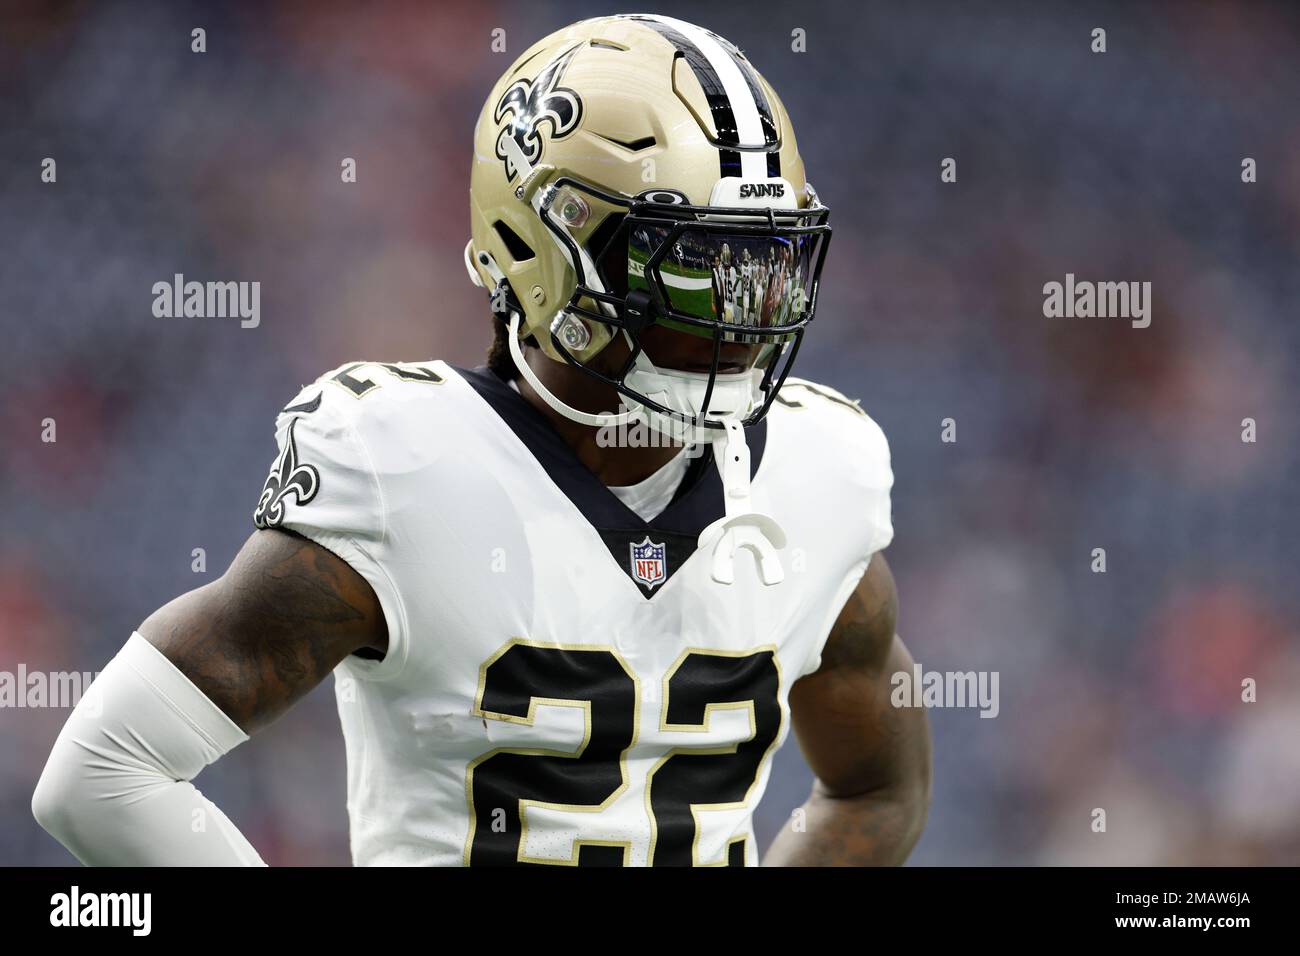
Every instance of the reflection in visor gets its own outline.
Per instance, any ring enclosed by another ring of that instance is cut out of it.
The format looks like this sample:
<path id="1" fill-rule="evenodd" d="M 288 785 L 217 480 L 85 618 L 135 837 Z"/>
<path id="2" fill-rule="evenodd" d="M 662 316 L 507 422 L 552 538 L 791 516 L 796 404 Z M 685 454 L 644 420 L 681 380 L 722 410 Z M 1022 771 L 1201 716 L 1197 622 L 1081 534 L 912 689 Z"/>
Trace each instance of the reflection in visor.
<path id="1" fill-rule="evenodd" d="M 672 310 L 702 320 L 765 328 L 799 322 L 808 303 L 804 284 L 809 280 L 812 258 L 819 237 L 812 235 L 780 236 L 688 231 L 681 234 L 658 265 L 658 274 Z M 671 231 L 667 226 L 636 224 L 629 234 L 629 289 L 650 289 L 650 281 L 646 274 L 646 265 Z M 723 340 L 747 342 L 772 341 L 772 336 L 725 334 Z M 683 330 L 711 337 L 712 333 L 706 329 L 682 325 Z"/>

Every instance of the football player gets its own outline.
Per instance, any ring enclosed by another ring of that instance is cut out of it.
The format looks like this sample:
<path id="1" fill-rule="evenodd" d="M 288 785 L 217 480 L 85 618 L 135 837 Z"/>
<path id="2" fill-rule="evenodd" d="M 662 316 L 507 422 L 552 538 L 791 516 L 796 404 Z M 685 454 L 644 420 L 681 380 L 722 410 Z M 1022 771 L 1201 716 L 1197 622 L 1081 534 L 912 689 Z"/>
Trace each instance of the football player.
<path id="1" fill-rule="evenodd" d="M 929 735 L 923 711 L 890 706 L 891 675 L 913 665 L 895 630 L 897 593 L 882 551 L 891 540 L 889 451 L 882 430 L 850 399 L 787 374 L 815 310 L 817 281 L 830 236 L 826 210 L 809 184 L 782 101 L 737 48 L 707 30 L 663 16 L 587 19 L 527 49 L 491 91 L 477 125 L 471 181 L 470 277 L 487 290 L 495 336 L 487 367 L 463 370 L 442 362 L 349 362 L 302 389 L 276 418 L 277 453 L 254 513 L 255 530 L 223 576 L 151 614 L 108 666 L 61 732 L 32 801 L 37 820 L 86 864 L 260 864 L 258 852 L 191 783 L 200 770 L 272 722 L 332 672 L 347 751 L 351 853 L 356 864 L 758 865 L 751 818 L 771 774 L 773 754 L 793 728 L 817 782 L 762 861 L 769 864 L 900 864 L 919 837 L 929 800 Z M 750 270 L 779 249 L 808 284 L 808 295 L 757 318 L 749 299 L 729 313 L 703 262 Z M 672 440 L 621 442 L 631 424 Z"/>

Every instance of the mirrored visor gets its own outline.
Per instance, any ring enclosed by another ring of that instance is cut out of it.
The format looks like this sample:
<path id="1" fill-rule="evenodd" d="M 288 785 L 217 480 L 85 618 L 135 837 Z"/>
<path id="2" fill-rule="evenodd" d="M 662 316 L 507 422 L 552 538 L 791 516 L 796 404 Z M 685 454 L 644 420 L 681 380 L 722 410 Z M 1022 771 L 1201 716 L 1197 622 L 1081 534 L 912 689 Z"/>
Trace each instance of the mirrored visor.
<path id="1" fill-rule="evenodd" d="M 800 323 L 807 309 L 816 251 L 823 237 L 815 233 L 778 235 L 735 233 L 689 228 L 678 234 L 661 256 L 656 256 L 672 234 L 672 226 L 633 222 L 628 235 L 628 288 L 657 291 L 665 298 L 670 311 L 713 325 L 718 323 L 767 329 Z M 723 337 L 728 341 L 774 341 L 782 337 L 727 332 Z M 671 314 L 659 321 L 700 335 L 713 336 L 713 330 L 688 323 L 673 323 Z"/>

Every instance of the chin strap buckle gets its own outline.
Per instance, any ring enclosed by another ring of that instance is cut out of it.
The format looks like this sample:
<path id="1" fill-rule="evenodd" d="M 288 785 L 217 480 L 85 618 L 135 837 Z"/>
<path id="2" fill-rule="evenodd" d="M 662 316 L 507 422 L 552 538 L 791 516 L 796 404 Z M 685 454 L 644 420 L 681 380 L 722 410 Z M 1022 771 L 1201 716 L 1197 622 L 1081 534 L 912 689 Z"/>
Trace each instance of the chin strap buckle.
<path id="1" fill-rule="evenodd" d="M 750 498 L 750 479 L 751 461 L 742 426 L 737 419 L 731 417 L 713 439 L 713 448 L 724 490 L 725 515 L 703 530 L 698 543 L 700 548 L 712 547 L 712 578 L 720 584 L 733 584 L 735 579 L 734 562 L 736 552 L 744 547 L 752 552 L 757 563 L 762 584 L 769 586 L 780 583 L 784 578 L 784 571 L 777 552 L 786 546 L 786 538 L 779 524 L 769 516 L 752 510 Z"/>

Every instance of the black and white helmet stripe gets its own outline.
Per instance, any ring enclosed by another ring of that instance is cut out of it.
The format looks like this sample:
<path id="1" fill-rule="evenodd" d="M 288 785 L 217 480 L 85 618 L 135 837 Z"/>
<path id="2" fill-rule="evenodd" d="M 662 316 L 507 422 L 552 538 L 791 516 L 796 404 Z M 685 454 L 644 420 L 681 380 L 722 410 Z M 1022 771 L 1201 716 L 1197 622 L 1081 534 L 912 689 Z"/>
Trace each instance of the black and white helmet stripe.
<path id="1" fill-rule="evenodd" d="M 638 15 L 630 17 L 655 30 L 682 53 L 701 85 L 712 113 L 720 156 L 720 175 L 758 179 L 780 176 L 779 141 L 770 105 L 755 71 L 730 43 L 699 27 L 673 18 L 656 15 Z"/>

